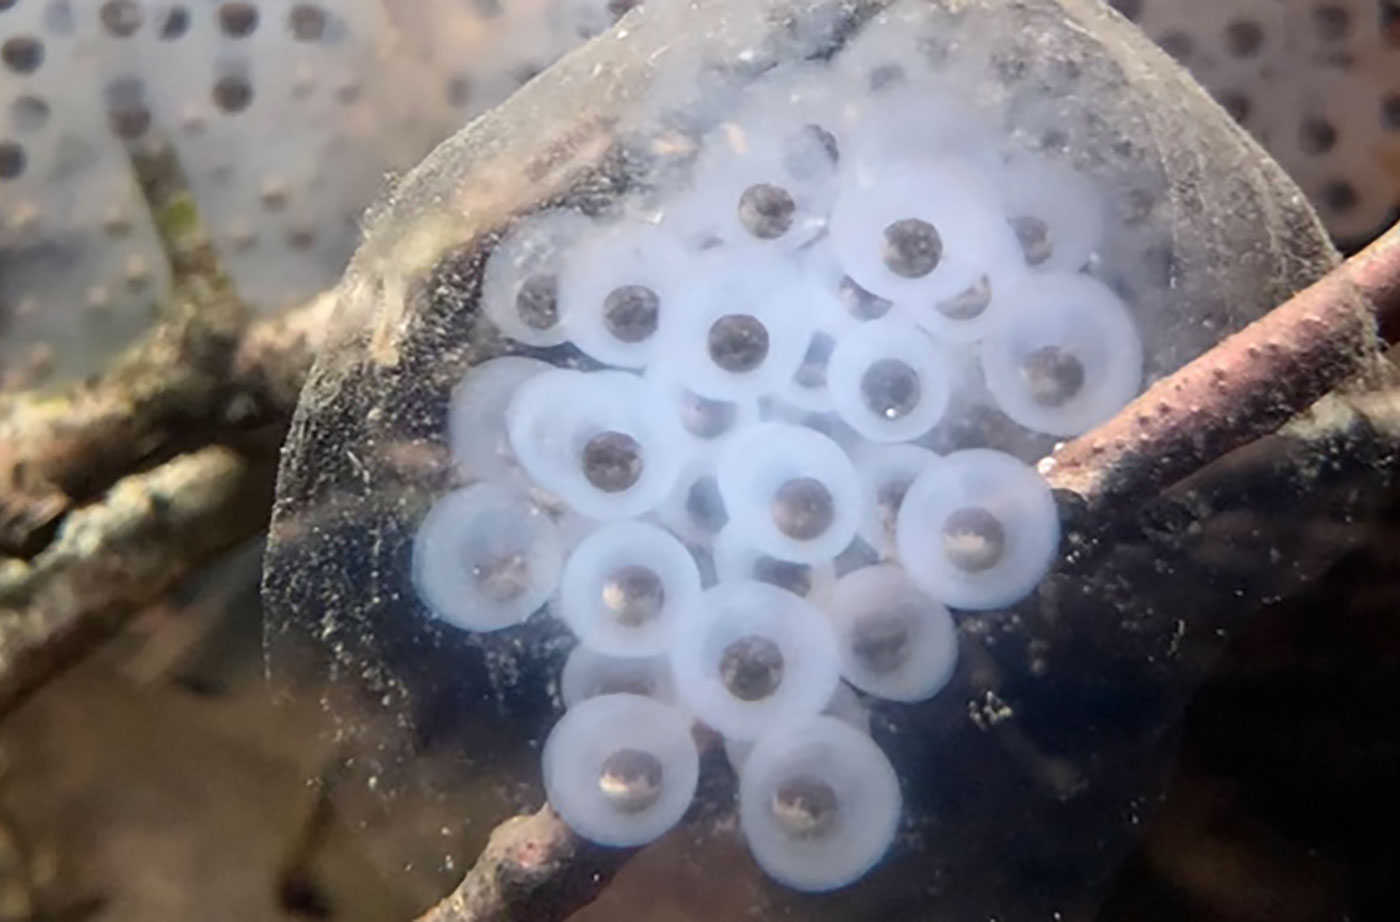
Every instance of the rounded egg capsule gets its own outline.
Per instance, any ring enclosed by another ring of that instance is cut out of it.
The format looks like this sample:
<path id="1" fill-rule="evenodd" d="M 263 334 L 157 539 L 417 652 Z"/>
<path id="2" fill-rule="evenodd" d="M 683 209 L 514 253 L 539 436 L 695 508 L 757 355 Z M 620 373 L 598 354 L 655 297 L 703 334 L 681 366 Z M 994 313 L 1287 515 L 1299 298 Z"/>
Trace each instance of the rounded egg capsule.
<path id="1" fill-rule="evenodd" d="M 507 429 L 512 449 L 522 465 L 539 486 L 557 495 L 581 515 L 602 520 L 628 519 L 652 509 L 669 494 L 684 462 L 686 439 L 673 413 L 657 390 L 632 374 L 615 371 L 581 372 L 558 368 L 534 377 L 519 388 L 507 411 Z"/>
<path id="2" fill-rule="evenodd" d="M 603 527 L 583 540 L 568 558 L 560 581 L 559 614 L 584 644 L 603 653 L 622 656 L 646 656 L 664 653 L 682 622 L 697 616 L 701 585 L 700 574 L 694 558 L 682 543 L 663 529 L 642 522 L 625 522 Z"/>
<path id="3" fill-rule="evenodd" d="M 505 337 L 530 346 L 547 347 L 559 345 L 569 338 L 559 300 L 559 277 L 565 255 L 575 243 L 593 231 L 593 223 L 580 213 L 556 210 L 542 212 L 526 217 L 509 232 L 494 249 L 486 262 L 482 278 L 481 304 L 484 311 Z"/>
<path id="4" fill-rule="evenodd" d="M 898 777 L 886 756 L 870 738 L 835 717 L 819 716 L 793 726 L 781 728 L 760 740 L 746 759 L 740 777 L 739 810 L 741 828 L 754 859 L 765 872 L 781 884 L 800 891 L 819 892 L 842 888 L 866 874 L 887 852 L 898 826 L 902 805 Z"/>
<path id="5" fill-rule="evenodd" d="M 655 358 L 663 327 L 674 308 L 674 290 L 684 283 L 688 266 L 678 243 L 652 225 L 630 222 L 595 232 L 567 253 L 559 279 L 558 301 L 572 340 L 581 350 L 604 364 L 639 369 Z"/>
<path id="6" fill-rule="evenodd" d="M 888 318 L 866 324 L 842 337 L 836 345 L 827 368 L 827 388 L 836 413 L 858 433 L 871 441 L 886 443 L 906 441 L 920 437 L 933 428 L 943 416 L 953 390 L 952 362 L 941 347 L 914 327 L 898 318 Z"/>
<path id="7" fill-rule="evenodd" d="M 816 563 L 798 563 L 774 558 L 752 547 L 738 529 L 728 528 L 719 533 L 714 545 L 713 552 L 716 574 L 720 581 L 752 580 L 772 585 L 792 593 L 820 607 L 836 582 L 836 568 L 831 561 Z"/>
<path id="8" fill-rule="evenodd" d="M 773 422 L 756 425 L 732 441 L 720 456 L 715 478 L 731 524 L 758 551 L 783 561 L 818 564 L 828 562 L 847 548 L 854 537 L 860 517 L 861 486 L 849 457 L 832 438 L 803 426 Z"/>
<path id="9" fill-rule="evenodd" d="M 755 82 L 748 90 L 749 101 L 737 115 L 706 136 L 691 190 L 672 216 L 680 234 L 696 244 L 719 242 L 729 245 L 790 252 L 808 243 L 824 229 L 831 206 L 840 154 L 837 137 L 825 126 L 839 109 L 819 68 L 799 66 L 777 68 Z"/>
<path id="10" fill-rule="evenodd" d="M 918 313 L 925 307 L 956 299 L 975 289 L 985 276 L 1015 267 L 1021 258 L 1015 235 L 1003 217 L 993 187 L 981 173 L 966 163 L 948 160 L 933 160 L 919 163 L 893 162 L 871 171 L 852 170 L 843 174 L 829 226 L 833 250 L 844 272 L 863 289 Z"/>
<path id="11" fill-rule="evenodd" d="M 843 677 L 860 690 L 883 699 L 904 702 L 924 701 L 938 693 L 951 678 L 958 659 L 957 629 L 947 609 L 915 586 L 901 566 L 887 564 L 857 569 L 838 580 L 824 609 L 835 625 L 840 647 Z"/>
<path id="12" fill-rule="evenodd" d="M 723 582 L 706 592 L 701 601 L 707 616 L 685 623 L 670 653 L 679 698 L 689 710 L 725 736 L 737 739 L 754 739 L 796 720 L 819 713 L 832 696 L 839 678 L 839 661 L 835 634 L 829 622 L 809 602 L 774 586 L 754 581 Z"/>
<path id="13" fill-rule="evenodd" d="M 1095 185 L 1072 167 L 1021 157 L 1007 164 L 1002 174 L 1003 210 L 1020 244 L 1026 265 L 1032 269 L 1077 272 L 1084 267 L 1103 242 L 1105 230 L 1104 203 Z"/>
<path id="14" fill-rule="evenodd" d="M 525 480 L 510 446 L 506 428 L 506 410 L 517 389 L 531 378 L 554 367 L 544 361 L 522 356 L 503 356 L 477 365 L 469 369 L 452 392 L 448 423 L 448 440 L 453 456 L 468 475 L 478 479 L 499 482 Z"/>
<path id="15" fill-rule="evenodd" d="M 1056 273 L 1034 276 L 1013 293 L 1014 311 L 982 344 L 981 361 L 986 385 L 1001 410 L 1014 421 L 1031 430 L 1057 436 L 1077 436 L 1112 416 L 1137 394 L 1142 380 L 1143 352 L 1139 331 L 1121 300 L 1103 284 L 1084 275 Z"/>
<path id="16" fill-rule="evenodd" d="M 707 284 L 688 286 L 681 296 L 675 323 L 668 328 L 667 358 L 680 382 L 696 395 L 719 400 L 751 400 L 784 387 L 801 365 L 815 326 L 809 303 L 810 288 L 794 265 L 751 254 L 710 257 Z"/>
<path id="17" fill-rule="evenodd" d="M 480 483 L 446 494 L 432 506 L 415 535 L 412 560 L 413 583 L 420 599 L 440 618 L 469 631 L 495 631 L 523 622 L 547 600 L 558 584 L 563 558 L 559 534 L 550 519 L 521 495 L 499 485 Z"/>
<path id="18" fill-rule="evenodd" d="M 681 383 L 661 363 L 649 367 L 646 377 L 647 382 L 659 391 L 672 408 L 682 428 L 692 441 L 694 455 L 701 457 L 713 457 L 727 441 L 759 420 L 760 414 L 757 398 L 716 399 L 699 395 Z"/>
<path id="19" fill-rule="evenodd" d="M 909 488 L 917 477 L 939 460 L 939 456 L 929 449 L 909 444 L 859 446 L 852 456 L 862 485 L 864 514 L 859 529 L 859 536 L 884 560 L 897 557 L 895 532 L 899 511 Z"/>
<path id="20" fill-rule="evenodd" d="M 651 698 L 666 704 L 676 704 L 677 695 L 669 658 L 664 655 L 635 657 L 608 655 L 581 644 L 574 648 L 566 659 L 559 680 L 560 698 L 566 708 L 572 708 L 584 701 L 603 695 L 626 693 Z"/>
<path id="21" fill-rule="evenodd" d="M 920 475 L 907 490 L 897 519 L 896 534 L 900 562 L 911 579 L 929 595 L 955 608 L 982 610 L 1008 606 L 1029 594 L 1047 573 L 1057 553 L 1060 533 L 1057 511 L 1050 489 L 1036 472 L 1011 455 L 987 449 L 969 449 L 946 455 Z"/>
<path id="22" fill-rule="evenodd" d="M 549 803 L 575 833 L 599 845 L 633 848 L 656 839 L 679 821 L 693 800 L 699 776 L 699 755 L 690 730 L 690 719 L 682 712 L 648 698 L 624 693 L 594 697 L 567 711 L 545 741 L 542 760 L 544 785 Z"/>

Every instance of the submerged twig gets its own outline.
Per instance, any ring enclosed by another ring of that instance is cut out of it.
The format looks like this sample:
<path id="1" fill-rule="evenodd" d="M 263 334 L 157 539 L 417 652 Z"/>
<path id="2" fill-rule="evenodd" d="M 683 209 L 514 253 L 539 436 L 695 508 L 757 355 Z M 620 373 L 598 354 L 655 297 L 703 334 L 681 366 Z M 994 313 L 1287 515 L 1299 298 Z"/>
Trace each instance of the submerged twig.
<path id="1" fill-rule="evenodd" d="M 1142 498 L 1179 480 L 1235 448 L 1272 431 L 1334 389 L 1365 371 L 1375 360 L 1379 336 L 1390 342 L 1400 335 L 1400 228 L 1398 224 L 1357 256 L 1199 358 L 1155 384 L 1112 419 L 1054 453 L 1046 476 L 1053 488 L 1073 492 L 1092 509 L 1111 503 Z"/>
<path id="2" fill-rule="evenodd" d="M 550 807 L 546 806 L 534 814 L 510 818 L 495 829 L 478 860 L 454 893 L 419 918 L 417 922 L 509 922 L 527 919 L 533 922 L 558 922 L 593 900 L 632 853 L 629 849 L 605 849 L 578 838 Z"/>

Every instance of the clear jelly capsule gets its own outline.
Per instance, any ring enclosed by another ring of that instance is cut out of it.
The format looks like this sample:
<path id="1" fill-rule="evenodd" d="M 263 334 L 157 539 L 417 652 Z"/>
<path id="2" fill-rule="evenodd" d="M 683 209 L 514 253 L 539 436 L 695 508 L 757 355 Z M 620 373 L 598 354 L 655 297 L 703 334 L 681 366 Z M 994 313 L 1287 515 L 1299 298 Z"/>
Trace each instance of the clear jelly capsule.
<path id="1" fill-rule="evenodd" d="M 700 573 L 690 552 L 673 535 L 661 528 L 641 522 L 625 522 L 608 525 L 590 534 L 570 555 L 564 567 L 559 594 L 560 615 L 583 643 L 603 653 L 624 656 L 647 656 L 666 652 L 681 622 L 699 616 Z"/>
<path id="2" fill-rule="evenodd" d="M 835 633 L 819 610 L 795 595 L 763 582 L 723 582 L 706 592 L 701 602 L 708 616 L 685 623 L 672 648 L 671 661 L 681 702 L 699 718 L 726 736 L 738 739 L 756 739 L 801 718 L 818 714 L 831 698 L 838 681 L 839 663 Z"/>
<path id="3" fill-rule="evenodd" d="M 836 627 L 841 652 L 843 677 L 858 689 L 883 699 L 905 702 L 923 701 L 936 695 L 952 677 L 958 658 L 957 630 L 947 608 L 914 585 L 902 567 L 888 564 L 857 569 L 838 580 L 824 609 Z"/>
<path id="4" fill-rule="evenodd" d="M 745 535 L 755 549 L 780 560 L 809 563 L 825 563 L 846 549 L 854 537 L 861 513 L 859 481 L 849 457 L 832 438 L 803 426 L 772 422 L 754 426 L 727 445 L 720 457 L 716 475 L 718 487 L 732 526 Z"/>
<path id="5" fill-rule="evenodd" d="M 981 360 L 986 385 L 1000 408 L 1014 421 L 1032 430 L 1058 436 L 1076 436 L 1112 416 L 1137 394 L 1142 380 L 1143 350 L 1137 327 L 1121 300 L 1103 284 L 1082 274 L 1048 273 L 1034 276 L 1012 294 L 1013 306 L 1005 321 L 982 343 Z"/>
<path id="6" fill-rule="evenodd" d="M 1004 167 L 1002 190 L 1004 212 L 1020 244 L 1026 264 L 1029 268 L 1077 272 L 1084 267 L 1102 243 L 1105 231 L 1104 202 L 1093 183 L 1071 167 L 1019 156 Z"/>
<path id="7" fill-rule="evenodd" d="M 820 716 L 778 729 L 758 742 L 744 763 L 740 779 L 740 824 L 752 855 L 766 873 L 785 886 L 804 891 L 828 891 L 848 885 L 869 871 L 887 852 L 896 831 L 903 803 L 896 773 L 880 748 L 866 735 L 834 717 Z"/>
<path id="8" fill-rule="evenodd" d="M 414 537 L 412 578 L 419 597 L 435 614 L 461 628 L 474 631 L 493 631 L 521 623 L 545 603 L 558 584 L 563 559 L 559 535 L 550 519 L 521 495 L 498 485 L 481 483 L 446 494 L 432 506 Z"/>
<path id="9" fill-rule="evenodd" d="M 497 482 L 520 481 L 523 476 L 510 446 L 506 426 L 506 410 L 517 389 L 527 380 L 554 367 L 544 361 L 522 356 L 504 356 L 481 363 L 469 369 L 452 392 L 448 423 L 448 439 L 454 457 L 467 474 L 479 479 Z"/>
<path id="10" fill-rule="evenodd" d="M 858 534 L 882 558 L 888 559 L 896 557 L 895 527 L 905 495 L 916 478 L 940 459 L 936 453 L 926 448 L 909 444 L 879 444 L 859 446 L 853 453 L 853 458 L 863 489 L 863 515 Z"/>
<path id="11" fill-rule="evenodd" d="M 654 700 L 626 693 L 594 697 L 567 711 L 548 736 L 543 751 L 543 779 L 549 803 L 574 832 L 588 840 L 607 846 L 634 847 L 656 839 L 679 821 L 693 799 L 699 776 L 699 761 L 687 714 Z"/>
<path id="12" fill-rule="evenodd" d="M 844 172 L 830 222 L 832 248 L 845 273 L 866 291 L 916 310 L 965 294 L 989 274 L 1015 267 L 1022 258 L 1014 234 L 1002 214 L 992 185 L 968 163 L 946 160 L 913 163 L 894 162 L 878 170 Z"/>
<path id="13" fill-rule="evenodd" d="M 559 280 L 558 300 L 571 339 L 581 350 L 603 363 L 628 368 L 642 368 L 656 356 L 662 339 L 662 328 L 676 309 L 674 292 L 686 282 L 687 260 L 676 241 L 651 224 L 627 222 L 594 232 L 568 251 Z"/>
<path id="14" fill-rule="evenodd" d="M 837 414 L 863 437 L 881 443 L 902 442 L 918 438 L 933 428 L 942 419 L 953 390 L 952 362 L 943 349 L 912 325 L 897 318 L 884 318 L 848 332 L 837 342 L 826 369 L 827 390 Z"/>
<path id="15" fill-rule="evenodd" d="M 519 388 L 506 413 L 511 447 L 521 464 L 538 485 L 560 497 L 582 515 L 603 520 L 630 518 L 652 509 L 668 495 L 683 465 L 686 439 L 674 414 L 660 393 L 635 375 L 616 371 L 581 372 L 558 368 L 534 377 Z"/>
<path id="16" fill-rule="evenodd" d="M 921 474 L 907 490 L 897 520 L 896 533 L 900 563 L 913 581 L 929 595 L 953 607 L 978 610 L 1005 607 L 1028 595 L 1049 570 L 1058 549 L 1060 531 L 1056 507 L 1048 486 L 1036 472 L 1011 455 L 987 449 L 972 449 L 949 453 Z"/>
<path id="17" fill-rule="evenodd" d="M 677 379 L 695 394 L 718 400 L 755 400 L 786 385 L 801 364 L 815 324 L 808 301 L 809 288 L 795 265 L 751 252 L 747 254 L 711 257 L 704 268 L 706 283 L 688 286 L 666 344 L 667 358 Z"/>
<path id="18" fill-rule="evenodd" d="M 716 573 L 719 581 L 754 580 L 776 586 L 820 606 L 836 582 L 836 569 L 831 561 L 816 563 L 800 563 L 776 559 L 752 547 L 741 530 L 732 528 L 721 531 L 715 540 L 713 552 Z"/>
<path id="19" fill-rule="evenodd" d="M 496 246 L 487 260 L 483 273 L 481 303 L 485 312 L 505 337 L 527 345 L 543 347 L 559 345 L 569 338 L 559 299 L 560 274 L 566 253 L 581 239 L 593 232 L 594 226 L 589 219 L 576 212 L 557 210 L 542 212 L 523 218 Z"/>

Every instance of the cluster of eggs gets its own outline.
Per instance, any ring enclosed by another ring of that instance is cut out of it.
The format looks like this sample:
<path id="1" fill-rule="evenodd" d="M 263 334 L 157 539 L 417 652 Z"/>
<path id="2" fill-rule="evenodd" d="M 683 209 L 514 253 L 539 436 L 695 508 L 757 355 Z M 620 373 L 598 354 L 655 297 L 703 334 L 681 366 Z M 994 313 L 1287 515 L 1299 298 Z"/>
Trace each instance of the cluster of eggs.
<path id="1" fill-rule="evenodd" d="M 902 814 L 899 778 L 868 730 L 865 699 L 925 702 L 948 684 L 959 657 L 953 609 L 998 610 L 1028 595 L 1052 565 L 1060 542 L 1057 509 L 1045 481 L 1019 457 L 983 446 L 937 452 L 968 405 L 993 406 L 1027 431 L 1074 436 L 1113 414 L 1139 391 L 1143 348 L 1128 306 L 1091 272 L 1105 231 L 1105 203 L 1094 183 L 1068 165 L 1029 153 L 1007 154 L 971 112 L 921 79 L 858 68 L 859 43 L 834 64 L 776 68 L 751 86 L 741 110 L 702 139 L 685 187 L 601 219 L 556 207 L 519 218 L 494 247 L 483 266 L 479 318 L 518 350 L 471 367 L 452 393 L 447 434 L 466 485 L 436 500 L 415 534 L 413 576 L 418 596 L 436 616 L 469 632 L 507 629 L 545 608 L 579 639 L 560 680 L 567 710 L 543 747 L 543 777 L 550 804 L 579 835 L 610 846 L 639 846 L 678 823 L 693 798 L 699 774 L 695 721 L 720 733 L 739 776 L 739 819 L 752 855 L 773 879 L 800 890 L 826 890 L 852 883 L 881 859 Z"/>

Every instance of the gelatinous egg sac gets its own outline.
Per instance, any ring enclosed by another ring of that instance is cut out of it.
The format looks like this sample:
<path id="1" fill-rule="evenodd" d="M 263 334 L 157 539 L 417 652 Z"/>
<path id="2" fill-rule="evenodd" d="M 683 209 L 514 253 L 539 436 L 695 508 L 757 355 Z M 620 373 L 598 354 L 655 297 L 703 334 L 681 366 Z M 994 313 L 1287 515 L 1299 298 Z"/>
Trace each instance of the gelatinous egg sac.
<path id="1" fill-rule="evenodd" d="M 1071 160 L 998 137 L 989 113 L 943 111 L 932 65 L 910 56 L 895 88 L 842 61 L 863 41 L 901 47 L 878 29 L 822 65 L 776 69 L 758 80 L 744 105 L 703 135 L 686 184 L 660 194 L 654 185 L 600 218 L 557 207 L 515 217 L 485 259 L 480 314 L 509 354 L 474 365 L 453 390 L 447 430 L 462 484 L 428 511 L 418 534 L 414 571 L 419 599 L 439 618 L 470 631 L 505 630 L 543 609 L 578 637 L 561 684 L 568 709 L 544 749 L 546 787 L 556 810 L 583 836 L 608 845 L 640 845 L 680 820 L 696 786 L 697 759 L 689 728 L 697 719 L 723 735 L 741 774 L 741 827 L 758 864 L 781 884 L 810 891 L 845 886 L 878 862 L 893 839 L 900 815 L 899 780 L 869 733 L 823 715 L 835 699 L 856 694 L 912 708 L 937 696 L 958 670 L 957 611 L 1005 609 L 1032 594 L 1057 557 L 1060 524 L 1049 489 L 1028 458 L 995 449 L 996 433 L 1017 430 L 1016 446 L 1082 434 L 1120 409 L 1141 389 L 1143 350 L 1134 305 L 1107 284 L 1103 242 L 1113 225 L 1104 188 Z"/>

